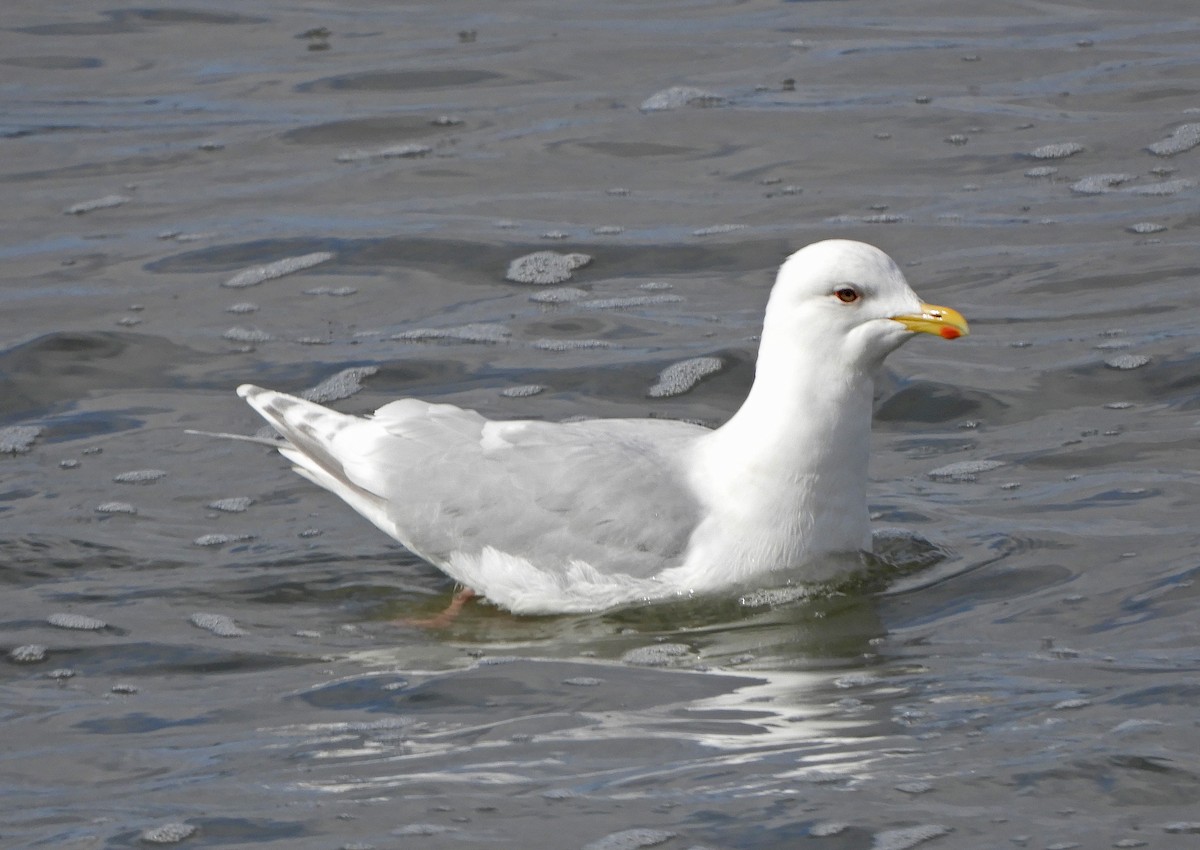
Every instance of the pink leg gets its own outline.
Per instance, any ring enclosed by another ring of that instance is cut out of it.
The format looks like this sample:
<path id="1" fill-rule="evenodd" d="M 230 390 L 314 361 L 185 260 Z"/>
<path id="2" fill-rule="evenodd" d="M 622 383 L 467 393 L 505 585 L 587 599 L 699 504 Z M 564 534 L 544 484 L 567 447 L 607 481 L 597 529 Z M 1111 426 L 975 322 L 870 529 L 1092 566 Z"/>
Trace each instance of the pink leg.
<path id="1" fill-rule="evenodd" d="M 471 588 L 464 588 L 455 593 L 447 607 L 438 614 L 428 618 L 405 618 L 393 621 L 394 625 L 434 629 L 445 628 L 453 624 L 466 604 L 477 595 Z"/>

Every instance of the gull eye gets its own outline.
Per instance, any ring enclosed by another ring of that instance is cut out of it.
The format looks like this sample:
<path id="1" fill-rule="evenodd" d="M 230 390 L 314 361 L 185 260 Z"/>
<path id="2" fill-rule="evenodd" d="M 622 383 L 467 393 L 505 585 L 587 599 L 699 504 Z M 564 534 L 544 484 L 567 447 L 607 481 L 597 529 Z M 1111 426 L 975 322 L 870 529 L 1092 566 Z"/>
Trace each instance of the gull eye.
<path id="1" fill-rule="evenodd" d="M 834 291 L 835 297 L 840 301 L 847 304 L 856 302 L 861 297 L 859 292 L 854 288 L 850 286 L 841 286 Z"/>

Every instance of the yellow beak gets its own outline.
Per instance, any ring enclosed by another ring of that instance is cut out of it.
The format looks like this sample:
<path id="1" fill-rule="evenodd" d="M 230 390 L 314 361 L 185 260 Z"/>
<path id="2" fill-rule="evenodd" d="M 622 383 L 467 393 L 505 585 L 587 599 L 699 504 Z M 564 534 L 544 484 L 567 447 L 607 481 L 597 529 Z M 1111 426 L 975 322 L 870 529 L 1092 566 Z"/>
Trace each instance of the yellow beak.
<path id="1" fill-rule="evenodd" d="M 913 332 L 934 334 L 946 339 L 953 339 L 969 334 L 969 326 L 964 317 L 957 311 L 951 308 L 921 303 L 921 314 L 892 316 L 891 319 L 900 323 Z"/>

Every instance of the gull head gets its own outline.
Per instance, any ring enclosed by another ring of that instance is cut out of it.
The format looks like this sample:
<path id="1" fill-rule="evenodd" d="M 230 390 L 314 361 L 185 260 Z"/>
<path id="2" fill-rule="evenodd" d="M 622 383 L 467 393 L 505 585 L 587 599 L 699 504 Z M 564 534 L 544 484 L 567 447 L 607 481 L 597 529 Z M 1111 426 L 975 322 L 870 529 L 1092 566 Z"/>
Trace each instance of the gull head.
<path id="1" fill-rule="evenodd" d="M 835 360 L 853 368 L 870 370 L 878 366 L 887 355 L 917 333 L 928 333 L 952 340 L 970 332 L 965 318 L 953 309 L 924 303 L 911 289 L 898 265 L 884 252 L 868 244 L 849 240 L 828 240 L 809 245 L 791 255 L 781 267 L 767 307 L 763 340 L 766 345 L 769 335 L 777 345 L 785 338 L 790 346 L 806 350 L 811 356 Z"/>

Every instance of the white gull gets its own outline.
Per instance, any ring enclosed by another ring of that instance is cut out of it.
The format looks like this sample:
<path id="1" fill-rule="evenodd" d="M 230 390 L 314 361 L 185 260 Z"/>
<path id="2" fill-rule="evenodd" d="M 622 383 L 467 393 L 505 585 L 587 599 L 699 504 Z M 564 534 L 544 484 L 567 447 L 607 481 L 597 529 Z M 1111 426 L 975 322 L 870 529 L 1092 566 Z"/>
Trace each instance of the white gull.
<path id="1" fill-rule="evenodd" d="M 791 254 L 780 269 L 766 309 L 754 381 L 747 399 L 733 417 L 718 429 L 662 419 L 598 419 L 572 422 L 490 421 L 474 411 L 412 399 L 395 400 L 366 417 L 347 415 L 289 395 L 248 385 L 237 390 L 285 439 L 278 449 L 301 475 L 332 492 L 408 549 L 491 602 L 519 613 L 579 612 L 769 581 L 773 571 L 817 582 L 836 577 L 848 564 L 834 555 L 869 549 L 871 540 L 866 494 L 874 376 L 886 356 L 918 332 L 953 339 L 969 331 L 958 311 L 921 303 L 892 259 L 873 245 L 830 239 Z"/>

